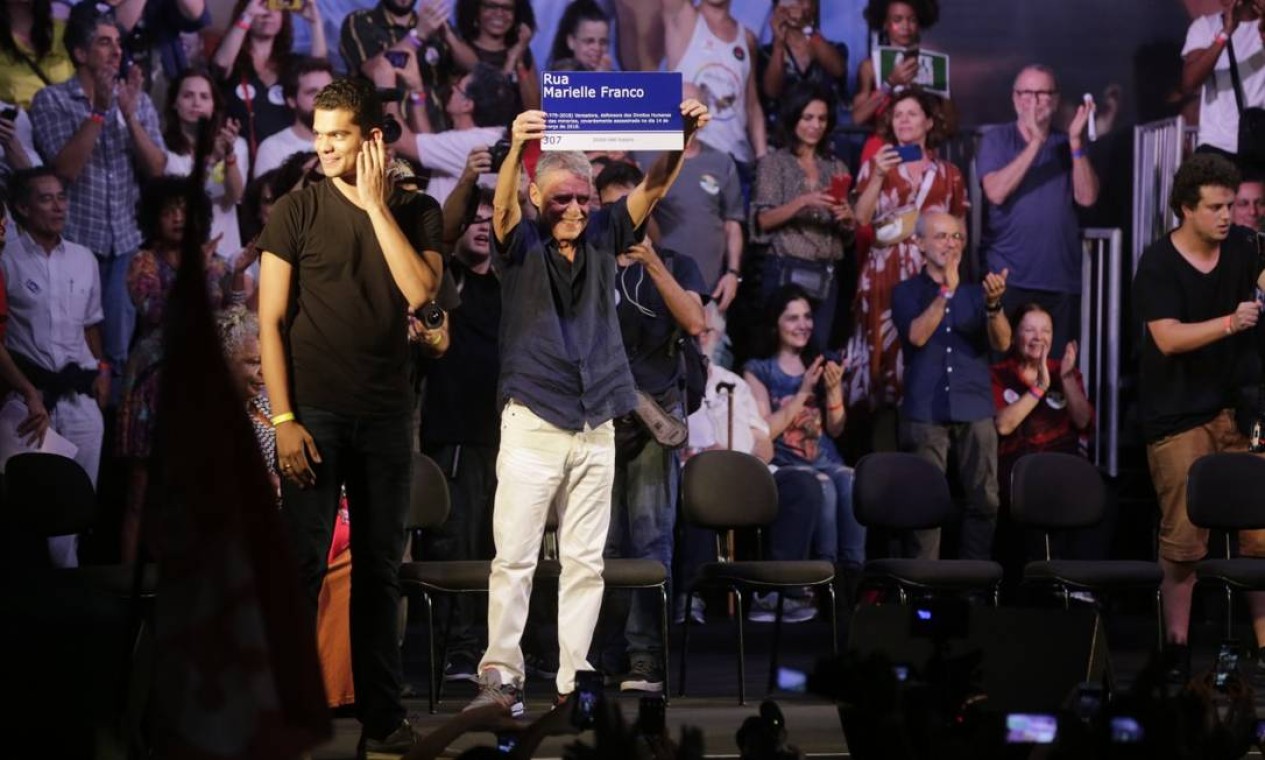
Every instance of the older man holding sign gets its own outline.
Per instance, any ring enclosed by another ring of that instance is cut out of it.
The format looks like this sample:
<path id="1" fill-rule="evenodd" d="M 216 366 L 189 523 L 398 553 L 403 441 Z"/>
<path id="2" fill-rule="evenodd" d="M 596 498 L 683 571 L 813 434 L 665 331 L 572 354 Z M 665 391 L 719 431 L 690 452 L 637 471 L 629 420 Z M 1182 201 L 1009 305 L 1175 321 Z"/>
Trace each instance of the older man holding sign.
<path id="1" fill-rule="evenodd" d="M 640 238 L 640 228 L 676 178 L 684 158 L 681 149 L 663 155 L 628 197 L 590 216 L 591 167 L 582 153 L 552 150 L 540 156 L 528 197 L 539 212 L 537 221 L 525 221 L 517 198 L 525 145 L 547 138 L 548 113 L 531 109 L 519 115 L 512 125 L 510 149 L 498 176 L 492 224 L 495 250 L 501 259 L 503 301 L 500 394 L 504 404 L 493 525 L 496 553 L 489 582 L 488 647 L 479 667 L 480 693 L 467 709 L 495 703 L 521 716 L 524 667 L 520 641 L 527 618 L 532 581 L 548 512 L 557 505 L 561 569 L 558 624 L 560 655 L 556 684 L 560 698 L 574 691 L 576 671 L 591 669 L 586 660 L 603 595 L 602 554 L 610 519 L 615 453 L 613 418 L 630 412 L 635 406 L 634 386 L 621 340 L 614 299 L 616 256 Z M 678 105 L 682 148 L 710 119 L 706 106 L 688 99 Z"/>

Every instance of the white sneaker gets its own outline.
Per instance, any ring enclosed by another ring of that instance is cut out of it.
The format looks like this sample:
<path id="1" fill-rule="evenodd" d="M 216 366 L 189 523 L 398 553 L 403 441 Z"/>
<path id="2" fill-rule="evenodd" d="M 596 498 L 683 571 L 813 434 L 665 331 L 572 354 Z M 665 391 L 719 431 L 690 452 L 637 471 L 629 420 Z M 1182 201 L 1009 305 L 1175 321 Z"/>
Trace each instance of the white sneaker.
<path id="1" fill-rule="evenodd" d="M 783 602 L 783 623 L 799 623 L 809 621 L 816 617 L 817 611 L 811 596 L 806 598 L 786 596 Z M 776 617 L 778 594 L 774 592 L 763 594 L 756 592 L 753 597 L 748 619 L 754 622 L 775 622 Z"/>
<path id="2" fill-rule="evenodd" d="M 697 624 L 703 624 L 705 621 L 705 603 L 702 597 L 696 595 L 692 599 L 690 606 L 690 617 L 691 621 Z M 675 599 L 673 620 L 675 624 L 683 624 L 685 617 L 685 605 L 686 595 L 682 594 L 678 594 Z"/>

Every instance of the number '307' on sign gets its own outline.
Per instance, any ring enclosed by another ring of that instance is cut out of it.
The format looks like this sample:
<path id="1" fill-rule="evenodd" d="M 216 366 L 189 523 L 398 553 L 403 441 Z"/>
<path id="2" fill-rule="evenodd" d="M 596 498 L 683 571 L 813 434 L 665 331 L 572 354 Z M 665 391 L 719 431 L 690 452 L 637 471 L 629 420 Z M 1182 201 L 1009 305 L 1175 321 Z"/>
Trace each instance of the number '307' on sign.
<path id="1" fill-rule="evenodd" d="M 546 114 L 546 131 L 541 146 L 545 150 L 614 151 L 659 151 L 684 149 L 683 122 L 680 110 L 682 98 L 682 75 L 678 72 L 561 72 L 545 71 L 542 78 L 542 109 Z"/>

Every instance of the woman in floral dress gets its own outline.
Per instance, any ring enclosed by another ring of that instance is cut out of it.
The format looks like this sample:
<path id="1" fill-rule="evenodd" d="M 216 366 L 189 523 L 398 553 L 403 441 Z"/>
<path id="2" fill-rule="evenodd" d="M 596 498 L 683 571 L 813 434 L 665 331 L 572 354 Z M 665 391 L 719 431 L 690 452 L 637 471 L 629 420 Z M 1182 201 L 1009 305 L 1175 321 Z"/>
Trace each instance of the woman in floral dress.
<path id="1" fill-rule="evenodd" d="M 858 224 L 874 224 L 877 240 L 860 266 L 853 308 L 853 332 L 847 351 L 849 375 L 846 394 L 849 407 L 865 409 L 875 413 L 894 408 L 900 401 L 903 370 L 898 337 L 891 318 L 891 294 L 896 285 L 921 271 L 924 259 L 913 238 L 913 223 L 920 213 L 945 212 L 963 218 L 969 202 L 962 174 L 956 166 L 935 156 L 935 150 L 948 135 L 939 97 L 911 89 L 894 99 L 879 128 L 887 144 L 861 169 L 858 179 L 859 195 L 855 208 Z M 903 162 L 895 146 L 918 146 L 920 158 Z"/>

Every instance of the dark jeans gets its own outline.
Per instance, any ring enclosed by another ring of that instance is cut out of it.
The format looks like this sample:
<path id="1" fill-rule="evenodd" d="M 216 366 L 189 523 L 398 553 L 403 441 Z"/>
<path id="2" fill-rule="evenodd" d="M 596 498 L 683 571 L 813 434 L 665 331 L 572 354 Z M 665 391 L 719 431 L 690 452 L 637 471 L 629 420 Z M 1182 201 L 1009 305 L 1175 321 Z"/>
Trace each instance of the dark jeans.
<path id="1" fill-rule="evenodd" d="M 807 470 L 780 468 L 773 474 L 778 492 L 778 515 L 773 524 L 765 528 L 764 557 L 770 560 L 803 560 L 809 558 L 822 511 L 824 496 L 815 472 Z M 685 524 L 678 547 L 678 577 L 682 584 L 676 586 L 683 591 L 696 576 L 700 565 L 714 560 L 716 555 L 715 532 Z"/>
<path id="2" fill-rule="evenodd" d="M 987 560 L 992 559 L 992 547 L 999 506 L 997 478 L 997 434 L 993 419 L 989 418 L 972 422 L 934 424 L 903 420 L 899 423 L 902 449 L 912 452 L 929 461 L 945 473 L 950 449 L 955 453 L 962 485 L 968 497 L 968 505 L 963 520 L 959 553 L 960 559 Z M 939 529 L 914 531 L 905 553 L 921 559 L 935 559 L 939 557 Z"/>
<path id="3" fill-rule="evenodd" d="M 1022 307 L 1031 303 L 1037 303 L 1051 315 L 1053 327 L 1050 356 L 1059 361 L 1066 345 L 1071 340 L 1079 340 L 1080 335 L 1082 298 L 1080 294 L 1028 289 L 1008 285 L 1002 297 L 1003 308 L 1012 325 L 1015 325 L 1015 316 Z"/>
<path id="4" fill-rule="evenodd" d="M 426 532 L 423 539 L 423 557 L 427 560 L 489 560 L 493 557 L 491 522 L 493 503 L 496 487 L 496 461 L 498 450 L 496 446 L 452 444 L 426 448 L 425 452 L 447 473 L 451 505 L 448 518 L 442 526 Z M 486 600 L 481 594 L 455 594 L 440 598 L 440 619 L 450 619 L 451 628 L 447 642 L 448 656 L 461 655 L 477 661 L 485 648 L 486 632 L 480 629 L 486 620 Z"/>
<path id="5" fill-rule="evenodd" d="M 397 416 L 353 417 L 300 405 L 296 417 L 313 438 L 322 461 L 314 466 L 317 484 L 304 490 L 283 479 L 283 510 L 310 610 L 314 620 L 342 486 L 346 487 L 351 522 L 352 586 L 350 609 L 350 633 L 357 715 L 368 737 L 384 737 L 398 727 L 406 714 L 401 698 L 402 666 L 397 634 L 397 613 L 400 596 L 398 572 L 405 545 L 405 519 L 410 501 L 412 447 L 409 415 L 403 407 Z"/>

